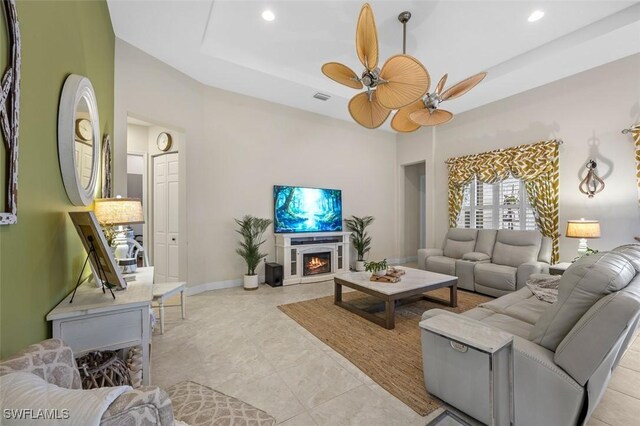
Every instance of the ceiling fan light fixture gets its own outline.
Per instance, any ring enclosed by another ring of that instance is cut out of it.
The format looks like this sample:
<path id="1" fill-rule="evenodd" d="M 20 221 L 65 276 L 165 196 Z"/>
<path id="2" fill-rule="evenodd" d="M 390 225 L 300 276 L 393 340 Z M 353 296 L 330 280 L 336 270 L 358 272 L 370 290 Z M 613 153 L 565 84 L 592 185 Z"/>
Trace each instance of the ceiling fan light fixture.
<path id="1" fill-rule="evenodd" d="M 428 71 L 420 61 L 406 53 L 406 25 L 412 15 L 408 11 L 400 13 L 398 20 L 403 24 L 403 53 L 391 57 L 378 69 L 379 57 L 377 33 L 374 16 L 370 4 L 366 3 L 361 8 L 356 27 L 356 51 L 358 58 L 365 69 L 360 76 L 347 66 L 336 62 L 325 63 L 321 69 L 326 76 L 339 83 L 358 90 L 366 87 L 366 92 L 359 93 L 350 100 L 348 108 L 353 119 L 359 124 L 370 129 L 378 128 L 391 114 L 392 118 L 391 127 L 398 132 L 412 132 L 423 126 L 434 126 L 446 123 L 453 118 L 453 113 L 439 108 L 441 102 L 454 99 L 466 93 L 482 81 L 487 73 L 482 72 L 468 78 L 444 90 L 447 79 L 447 73 L 442 77 L 433 92 L 429 92 L 431 81 Z"/>
<path id="2" fill-rule="evenodd" d="M 270 22 L 274 21 L 275 20 L 275 16 L 274 12 L 268 9 L 267 9 L 263 11 L 261 15 L 264 20 Z"/>
<path id="3" fill-rule="evenodd" d="M 545 13 L 543 10 L 535 10 L 530 14 L 528 18 L 528 22 L 535 22 L 539 20 L 543 17 L 544 17 Z"/>

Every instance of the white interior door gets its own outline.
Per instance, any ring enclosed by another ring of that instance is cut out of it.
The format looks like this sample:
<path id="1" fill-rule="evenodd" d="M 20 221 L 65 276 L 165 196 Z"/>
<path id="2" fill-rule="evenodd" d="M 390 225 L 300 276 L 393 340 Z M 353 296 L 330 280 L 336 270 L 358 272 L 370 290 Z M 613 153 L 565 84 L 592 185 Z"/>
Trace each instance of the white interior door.
<path id="1" fill-rule="evenodd" d="M 82 141 L 75 141 L 77 142 L 74 144 L 75 150 L 76 167 L 80 170 L 80 178 L 82 187 L 84 188 L 88 187 L 92 175 L 93 157 L 93 147 L 90 145 Z"/>
<path id="2" fill-rule="evenodd" d="M 154 157 L 153 162 L 153 229 L 154 243 L 153 260 L 155 276 L 154 282 L 173 282 L 178 281 L 179 273 L 179 258 L 178 254 L 179 238 L 178 202 L 179 198 L 179 169 L 178 165 L 179 159 L 179 153 L 171 153 Z"/>
<path id="3" fill-rule="evenodd" d="M 165 155 L 167 162 L 167 212 L 166 216 L 167 220 L 167 281 L 172 282 L 177 282 L 179 277 L 179 182 L 179 159 L 178 153 L 174 153 Z"/>

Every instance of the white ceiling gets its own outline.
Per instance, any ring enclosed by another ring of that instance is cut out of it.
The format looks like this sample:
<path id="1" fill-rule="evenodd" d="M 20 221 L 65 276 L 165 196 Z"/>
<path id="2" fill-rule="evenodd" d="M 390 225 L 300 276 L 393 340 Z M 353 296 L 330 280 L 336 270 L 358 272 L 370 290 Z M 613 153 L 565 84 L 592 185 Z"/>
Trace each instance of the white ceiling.
<path id="1" fill-rule="evenodd" d="M 354 43 L 356 20 L 363 1 L 324 1 L 312 0 L 280 1 L 204 0 L 198 1 L 170 0 L 108 0 L 109 8 L 116 36 L 205 84 L 341 119 L 351 120 L 347 110 L 348 99 L 358 92 L 325 78 L 319 68 L 327 61 L 338 61 L 350 66 L 359 74 L 363 68 L 357 60 Z M 402 50 L 402 27 L 396 16 L 407 9 L 414 15 L 408 25 L 407 53 L 416 56 L 430 72 L 433 86 L 445 71 L 451 84 L 480 71 L 489 71 L 488 77 L 470 93 L 442 106 L 456 113 L 471 109 L 635 53 L 640 52 L 640 1 L 399 1 L 371 1 L 379 33 L 381 61 Z M 536 9 L 545 10 L 545 16 L 539 22 L 529 23 L 526 18 Z M 272 22 L 265 22 L 260 16 L 264 9 L 271 9 L 277 18 Z M 330 101 L 322 102 L 311 97 L 318 91 L 332 95 Z"/>

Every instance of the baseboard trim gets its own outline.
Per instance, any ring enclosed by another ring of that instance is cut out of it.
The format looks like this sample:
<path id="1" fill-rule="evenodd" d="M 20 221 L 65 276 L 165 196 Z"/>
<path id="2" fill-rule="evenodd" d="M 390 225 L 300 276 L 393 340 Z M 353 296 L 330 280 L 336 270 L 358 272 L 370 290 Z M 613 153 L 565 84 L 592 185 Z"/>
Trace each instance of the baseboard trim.
<path id="1" fill-rule="evenodd" d="M 235 287 L 239 287 L 243 286 L 244 281 L 241 277 L 240 279 L 238 279 L 219 281 L 199 284 L 192 286 L 186 288 L 186 295 L 189 296 L 196 295 L 207 291 L 216 290 Z M 259 276 L 259 282 L 262 283 L 264 282 L 264 276 Z"/>

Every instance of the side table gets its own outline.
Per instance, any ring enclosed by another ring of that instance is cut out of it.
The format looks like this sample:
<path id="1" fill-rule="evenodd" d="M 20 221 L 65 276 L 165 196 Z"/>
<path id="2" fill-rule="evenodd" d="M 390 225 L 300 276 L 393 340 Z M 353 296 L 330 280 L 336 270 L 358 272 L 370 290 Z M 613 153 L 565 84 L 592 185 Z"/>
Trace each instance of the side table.
<path id="1" fill-rule="evenodd" d="M 513 364 L 512 351 L 513 335 L 460 315 L 441 314 L 420 322 L 423 355 L 427 365 L 424 369 L 425 383 L 428 391 L 468 415 L 488 425 L 511 425 L 514 418 L 513 385 Z"/>
<path id="2" fill-rule="evenodd" d="M 560 262 L 549 267 L 549 274 L 552 275 L 563 275 L 563 273 L 573 264 L 570 262 Z"/>

